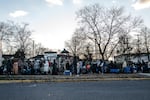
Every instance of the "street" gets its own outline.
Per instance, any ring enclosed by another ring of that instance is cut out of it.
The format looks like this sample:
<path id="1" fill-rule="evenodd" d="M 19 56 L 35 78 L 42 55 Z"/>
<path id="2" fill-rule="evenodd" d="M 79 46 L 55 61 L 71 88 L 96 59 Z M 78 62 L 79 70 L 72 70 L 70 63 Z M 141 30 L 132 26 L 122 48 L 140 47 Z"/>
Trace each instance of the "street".
<path id="1" fill-rule="evenodd" d="M 86 82 L 61 82 L 37 83 L 16 83 L 0 84 L 0 99 L 3 100 L 149 100 L 150 98 L 150 81 L 148 80 L 137 80 L 131 81 L 123 80 L 121 81 L 106 81 Z"/>

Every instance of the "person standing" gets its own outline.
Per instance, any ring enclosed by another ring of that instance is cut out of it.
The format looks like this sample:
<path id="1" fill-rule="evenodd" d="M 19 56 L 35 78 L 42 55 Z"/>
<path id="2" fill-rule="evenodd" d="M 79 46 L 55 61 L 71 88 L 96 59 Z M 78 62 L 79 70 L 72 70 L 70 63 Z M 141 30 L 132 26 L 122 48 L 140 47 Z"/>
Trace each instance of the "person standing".
<path id="1" fill-rule="evenodd" d="M 102 61 L 100 67 L 101 65 L 101 70 L 102 76 L 104 74 L 105 70 L 105 63 L 106 62 Z"/>
<path id="2" fill-rule="evenodd" d="M 12 70 L 12 63 L 10 59 L 8 59 L 7 62 L 7 74 L 10 75 Z"/>
<path id="3" fill-rule="evenodd" d="M 146 64 L 143 59 L 142 62 L 141 71 L 143 72 L 147 71 L 145 70 L 146 68 Z"/>
<path id="4" fill-rule="evenodd" d="M 122 65 L 122 69 L 123 68 L 127 67 L 127 62 L 125 60 Z"/>
<path id="5" fill-rule="evenodd" d="M 47 60 L 45 60 L 44 63 L 44 70 L 43 68 L 44 74 L 48 74 L 49 72 L 49 64 Z"/>
<path id="6" fill-rule="evenodd" d="M 34 65 L 34 74 L 38 74 L 39 70 L 39 64 L 38 60 L 35 60 Z"/>
<path id="7" fill-rule="evenodd" d="M 18 60 L 16 59 L 14 59 L 13 66 L 13 74 L 17 75 L 18 73 Z"/>
<path id="8" fill-rule="evenodd" d="M 53 65 L 52 75 L 58 75 L 57 70 L 57 64 L 54 58 L 53 64 L 52 67 Z"/>
<path id="9" fill-rule="evenodd" d="M 80 61 L 78 61 L 77 64 L 77 75 L 81 74 L 80 73 Z"/>
<path id="10" fill-rule="evenodd" d="M 66 66 L 66 70 L 70 70 L 70 66 L 69 61 L 67 61 Z"/>
<path id="11" fill-rule="evenodd" d="M 148 68 L 148 72 L 150 73 L 150 61 L 148 61 L 148 66 L 147 64 Z"/>

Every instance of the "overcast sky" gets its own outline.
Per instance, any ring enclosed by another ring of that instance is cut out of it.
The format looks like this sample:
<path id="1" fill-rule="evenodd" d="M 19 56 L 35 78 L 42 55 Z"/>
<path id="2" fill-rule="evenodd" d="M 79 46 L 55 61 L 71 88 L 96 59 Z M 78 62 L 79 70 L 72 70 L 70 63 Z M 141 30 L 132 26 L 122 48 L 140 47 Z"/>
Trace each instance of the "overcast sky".
<path id="1" fill-rule="evenodd" d="M 64 41 L 69 40 L 75 29 L 77 25 L 75 20 L 75 16 L 76 16 L 75 12 L 86 5 L 98 3 L 103 6 L 106 7 L 110 7 L 114 5 L 123 6 L 125 7 L 125 11 L 128 13 L 132 14 L 134 16 L 140 16 L 144 19 L 145 25 L 147 25 L 150 29 L 150 0 L 0 0 L 0 21 L 3 21 L 12 20 L 18 23 L 25 22 L 29 23 L 30 25 L 30 29 L 34 30 L 32 37 L 35 41 L 36 43 L 40 43 L 45 47 L 52 49 L 63 49 L 64 47 Z"/>

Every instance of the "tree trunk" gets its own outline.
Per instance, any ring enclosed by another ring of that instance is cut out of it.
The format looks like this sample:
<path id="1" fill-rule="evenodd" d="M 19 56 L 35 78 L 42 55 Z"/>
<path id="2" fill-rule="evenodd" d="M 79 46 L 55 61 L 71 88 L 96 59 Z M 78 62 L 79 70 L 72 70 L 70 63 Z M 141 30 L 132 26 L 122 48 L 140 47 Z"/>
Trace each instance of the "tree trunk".
<path id="1" fill-rule="evenodd" d="M 99 51 L 100 55 L 102 58 L 102 60 L 105 60 L 104 54 L 101 49 L 100 44 L 98 44 Z"/>

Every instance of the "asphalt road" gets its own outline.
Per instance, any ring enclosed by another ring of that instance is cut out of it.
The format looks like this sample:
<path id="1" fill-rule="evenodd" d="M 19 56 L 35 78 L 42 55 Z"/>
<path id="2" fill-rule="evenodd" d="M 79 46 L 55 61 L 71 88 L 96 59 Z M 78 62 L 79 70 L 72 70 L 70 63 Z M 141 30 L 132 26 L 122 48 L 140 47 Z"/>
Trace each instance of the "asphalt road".
<path id="1" fill-rule="evenodd" d="M 55 82 L 49 83 L 14 83 L 4 84 L 0 84 L 0 100 L 150 100 L 150 80 L 143 80 L 131 81 L 127 81 L 123 80 L 125 81 L 108 81 L 88 82 L 71 82 L 53 83 Z"/>

